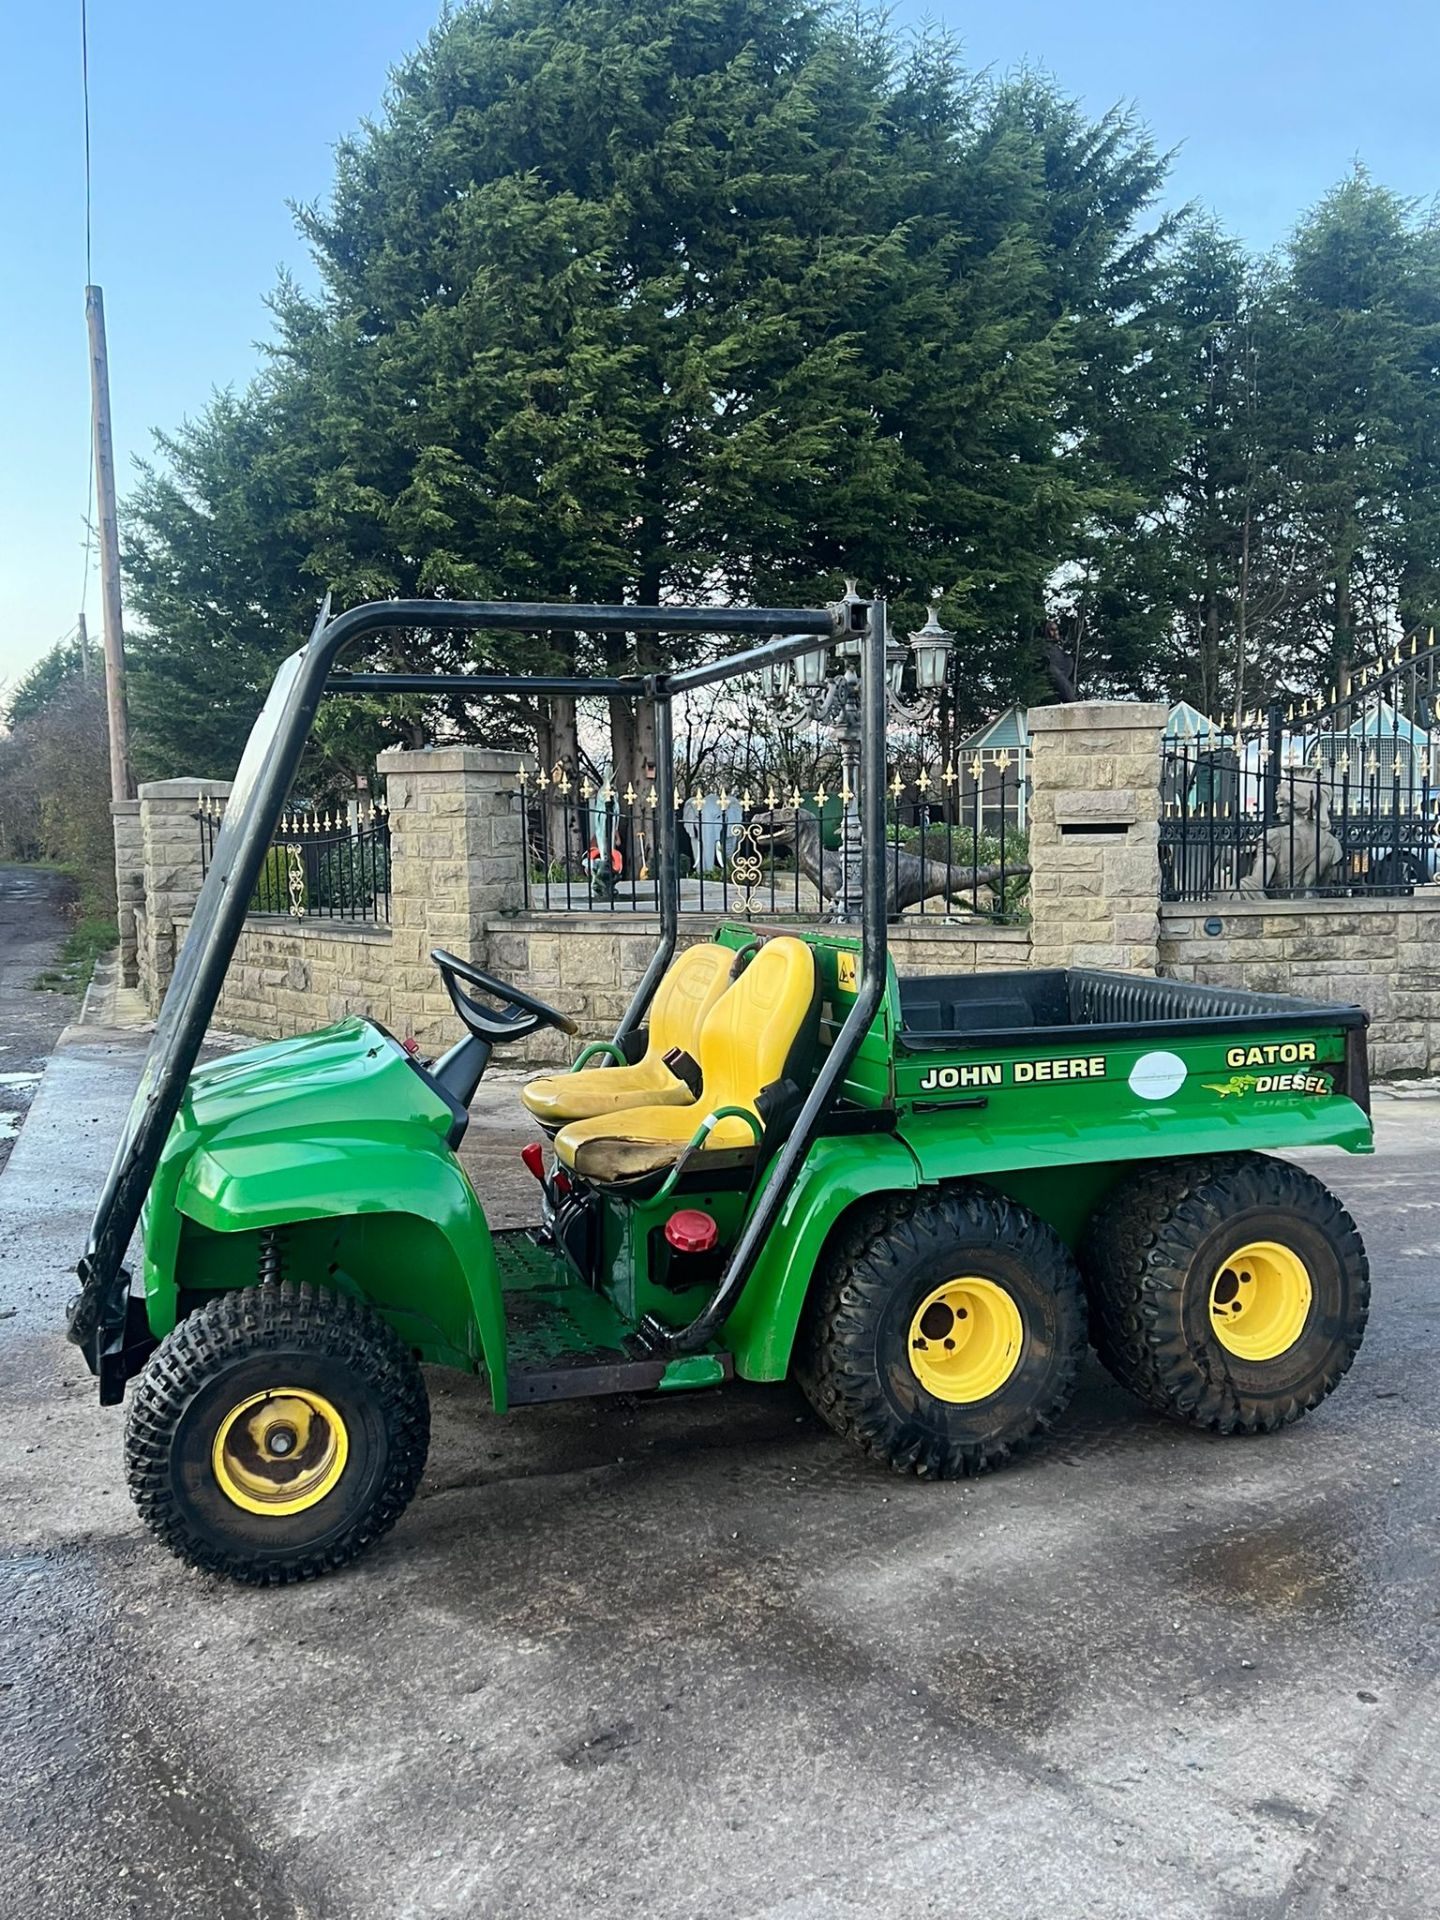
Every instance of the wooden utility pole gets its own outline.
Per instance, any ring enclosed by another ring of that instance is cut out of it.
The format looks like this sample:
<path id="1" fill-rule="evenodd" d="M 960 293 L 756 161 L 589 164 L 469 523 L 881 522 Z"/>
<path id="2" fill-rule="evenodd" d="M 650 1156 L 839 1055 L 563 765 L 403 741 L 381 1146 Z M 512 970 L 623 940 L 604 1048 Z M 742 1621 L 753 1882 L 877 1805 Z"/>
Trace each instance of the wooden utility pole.
<path id="1" fill-rule="evenodd" d="M 131 798 L 129 767 L 118 527 L 103 300 L 102 289 L 92 285 L 86 287 L 86 311 L 90 353 L 92 401 L 92 422 L 99 529 L 99 551 L 103 609 L 103 632 L 112 799 L 118 801 Z"/>

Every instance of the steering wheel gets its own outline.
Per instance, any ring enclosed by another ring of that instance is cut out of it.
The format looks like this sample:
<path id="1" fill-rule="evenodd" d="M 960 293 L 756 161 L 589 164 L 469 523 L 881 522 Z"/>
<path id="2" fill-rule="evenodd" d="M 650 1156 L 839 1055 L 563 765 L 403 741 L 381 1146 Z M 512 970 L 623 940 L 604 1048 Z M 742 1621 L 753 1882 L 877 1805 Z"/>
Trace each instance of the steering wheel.
<path id="1" fill-rule="evenodd" d="M 433 949 L 430 956 L 438 968 L 458 1016 L 470 1032 L 492 1044 L 521 1040 L 546 1025 L 572 1036 L 579 1032 L 575 1022 L 552 1006 L 492 976 L 443 949 Z M 503 1003 L 497 1012 L 483 1006 L 459 988 L 460 979 Z"/>

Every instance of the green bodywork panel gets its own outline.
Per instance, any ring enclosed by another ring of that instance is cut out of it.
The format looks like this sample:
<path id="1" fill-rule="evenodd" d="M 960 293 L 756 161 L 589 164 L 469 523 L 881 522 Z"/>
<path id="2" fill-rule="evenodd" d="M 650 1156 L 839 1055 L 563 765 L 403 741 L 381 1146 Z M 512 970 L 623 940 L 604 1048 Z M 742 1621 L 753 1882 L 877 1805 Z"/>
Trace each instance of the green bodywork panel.
<path id="1" fill-rule="evenodd" d="M 253 1284 L 272 1257 L 290 1274 L 367 1298 L 422 1358 L 484 1374 L 497 1412 L 522 1378 L 539 1398 L 537 1375 L 634 1359 L 633 1332 L 647 1314 L 681 1327 L 705 1306 L 759 1193 L 747 1168 L 687 1181 L 668 1199 L 599 1194 L 590 1273 L 523 1231 L 492 1235 L 472 1185 L 448 1143 L 455 1119 L 447 1102 L 388 1034 L 358 1018 L 316 1034 L 239 1053 L 196 1071 L 166 1144 L 145 1210 L 144 1284 L 151 1330 L 160 1338 L 211 1291 Z M 1273 1032 L 1128 1028 L 1010 1031 L 997 1046 L 983 1032 L 906 1035 L 898 981 L 891 965 L 882 1002 L 846 1077 L 834 1124 L 814 1142 L 718 1345 L 743 1379 L 775 1380 L 787 1373 L 800 1312 L 831 1237 L 852 1209 L 949 1180 L 981 1179 L 1040 1214 L 1074 1247 L 1101 1197 L 1131 1164 L 1155 1157 L 1326 1146 L 1371 1151 L 1369 1117 L 1343 1093 L 1346 1031 L 1277 1010 Z M 845 932 L 805 931 L 821 978 L 820 1055 L 834 1042 L 858 990 L 859 943 Z M 706 1211 L 719 1229 L 713 1252 L 676 1256 L 665 1241 L 665 1222 L 681 1206 Z M 673 1360 L 656 1383 L 661 1389 L 713 1384 L 724 1372 L 716 1351 Z M 756 940 L 752 925 L 726 924 L 715 937 L 735 950 Z"/>
<path id="2" fill-rule="evenodd" d="M 1043 1169 L 1050 1178 L 1075 1167 L 1188 1154 L 1334 1145 L 1356 1153 L 1371 1151 L 1371 1121 L 1355 1102 L 1327 1090 L 1343 1066 L 1345 1035 L 1339 1031 L 1306 1033 L 1302 1041 L 1288 1041 L 1279 1020 L 1274 1038 L 1258 1045 L 1246 1038 L 1247 1051 L 1303 1050 L 1314 1057 L 1263 1072 L 1237 1073 L 1225 1058 L 1236 1042 L 1222 1034 L 1094 1044 L 1057 1050 L 1040 1029 L 1029 1046 L 992 1047 L 980 1036 L 964 1048 L 902 1048 L 896 1065 L 898 1133 L 912 1146 L 926 1179 L 980 1176 L 1003 1170 Z M 1309 1095 L 1291 1085 L 1267 1088 L 1267 1082 L 1288 1081 L 1327 1087 Z M 1036 1073 L 1076 1076 L 1037 1081 Z"/>
<path id="3" fill-rule="evenodd" d="M 1146 1159 L 1191 1154 L 1333 1146 L 1360 1153 L 1372 1151 L 1371 1122 L 1357 1103 L 1329 1091 L 1345 1060 L 1345 1032 L 1304 1028 L 1297 1039 L 1278 1012 L 1273 1034 L 1246 1034 L 1244 1052 L 1275 1056 L 1239 1067 L 1227 1057 L 1238 1043 L 1234 1034 L 1138 1037 L 1056 1047 L 1042 1026 L 1022 1045 L 992 1046 L 983 1033 L 912 1046 L 902 1032 L 899 981 L 890 962 L 884 999 L 845 1082 L 845 1099 L 858 1108 L 895 1107 L 894 1133 L 820 1139 L 811 1151 L 780 1216 L 778 1226 L 723 1334 L 742 1378 L 771 1379 L 784 1375 L 808 1285 L 830 1234 L 849 1208 L 888 1193 L 964 1178 L 980 1178 L 1045 1218 L 1072 1247 L 1078 1246 L 1094 1208 L 1129 1166 Z M 822 1045 L 834 1037 L 854 997 L 861 955 L 854 936 L 808 932 L 826 999 Z M 737 948 L 755 935 L 749 927 L 726 925 L 716 938 Z M 1310 1082 L 1319 1089 L 1308 1097 L 1294 1082 Z"/>
<path id="4" fill-rule="evenodd" d="M 723 1332 L 723 1342 L 734 1355 L 736 1374 L 755 1381 L 784 1378 L 805 1296 L 830 1232 L 849 1209 L 885 1194 L 908 1191 L 921 1184 L 917 1163 L 905 1144 L 893 1136 L 879 1133 L 817 1140 L 781 1210 L 777 1226 Z"/>
<path id="5" fill-rule="evenodd" d="M 160 1337 L 175 1324 L 185 1295 L 250 1283 L 259 1277 L 259 1235 L 276 1228 L 287 1273 L 355 1291 L 369 1299 L 424 1359 L 486 1371 L 498 1411 L 505 1399 L 505 1327 L 491 1234 L 472 1186 L 447 1143 L 453 1113 L 393 1039 L 358 1018 L 313 1035 L 256 1048 L 207 1065 L 194 1073 L 161 1158 L 146 1206 L 144 1282 L 151 1331 Z"/>

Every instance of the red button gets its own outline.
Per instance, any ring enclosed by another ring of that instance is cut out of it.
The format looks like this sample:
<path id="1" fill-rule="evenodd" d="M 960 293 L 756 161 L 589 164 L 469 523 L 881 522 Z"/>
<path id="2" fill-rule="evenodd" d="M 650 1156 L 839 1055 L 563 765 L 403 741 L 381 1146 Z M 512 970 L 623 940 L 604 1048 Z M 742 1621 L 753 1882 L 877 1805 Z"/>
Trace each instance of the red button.
<path id="1" fill-rule="evenodd" d="M 718 1228 L 713 1218 L 700 1209 L 683 1209 L 671 1216 L 664 1229 L 665 1238 L 674 1249 L 683 1253 L 696 1253 L 708 1251 L 716 1245 L 718 1238 Z"/>

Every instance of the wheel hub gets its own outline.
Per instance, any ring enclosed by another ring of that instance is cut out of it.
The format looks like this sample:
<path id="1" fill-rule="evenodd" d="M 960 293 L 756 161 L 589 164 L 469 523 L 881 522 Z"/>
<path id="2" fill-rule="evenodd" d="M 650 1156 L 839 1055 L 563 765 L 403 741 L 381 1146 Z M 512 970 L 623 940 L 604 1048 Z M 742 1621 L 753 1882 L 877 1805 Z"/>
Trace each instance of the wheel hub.
<path id="1" fill-rule="evenodd" d="M 218 1428 L 212 1450 L 212 1463 L 217 1483 L 230 1501 L 248 1512 L 276 1517 L 301 1512 L 315 1505 L 332 1491 L 344 1470 L 349 1450 L 348 1431 L 333 1403 L 313 1389 L 285 1387 L 250 1396 L 231 1409 Z"/>
<path id="2" fill-rule="evenodd" d="M 1294 1249 L 1275 1242 L 1248 1243 L 1229 1255 L 1212 1280 L 1209 1297 L 1210 1323 L 1220 1345 L 1238 1358 L 1260 1362 L 1280 1357 L 1298 1342 L 1309 1315 L 1314 1293 L 1308 1268 Z"/>
<path id="3" fill-rule="evenodd" d="M 912 1319 L 907 1343 L 911 1367 L 920 1384 L 932 1395 L 951 1404 L 969 1404 L 989 1397 L 1005 1384 L 1019 1365 L 1025 1329 L 1014 1297 L 996 1281 L 968 1275 L 947 1281 L 922 1299 Z"/>

